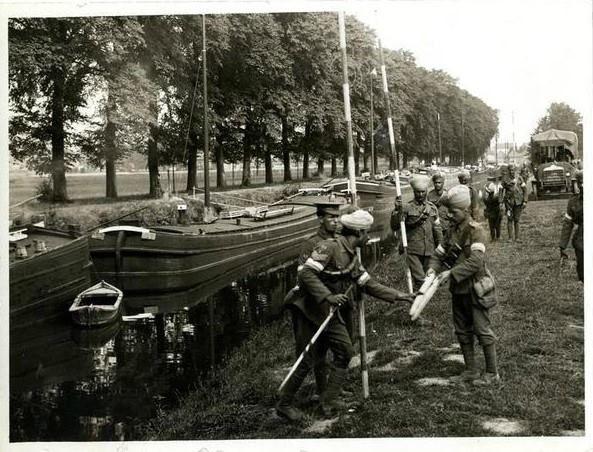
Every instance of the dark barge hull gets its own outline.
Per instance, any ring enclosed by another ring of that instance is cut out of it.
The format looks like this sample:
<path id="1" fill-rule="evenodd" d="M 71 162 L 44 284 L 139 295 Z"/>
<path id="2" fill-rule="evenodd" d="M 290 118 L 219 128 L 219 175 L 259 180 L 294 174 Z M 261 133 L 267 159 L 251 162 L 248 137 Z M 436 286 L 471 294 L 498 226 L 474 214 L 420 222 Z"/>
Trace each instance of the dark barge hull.
<path id="1" fill-rule="evenodd" d="M 101 278 L 123 290 L 125 294 L 144 293 L 160 293 L 187 289 L 214 278 L 229 269 L 248 264 L 264 254 L 273 254 L 284 251 L 292 257 L 296 257 L 301 243 L 316 233 L 319 223 L 313 207 L 303 207 L 288 216 L 258 222 L 244 218 L 239 226 L 235 220 L 220 220 L 212 225 L 204 225 L 169 227 L 156 227 L 148 231 L 126 227 L 108 228 L 101 234 L 97 234 L 89 239 L 91 256 L 95 267 Z"/>
<path id="2" fill-rule="evenodd" d="M 11 250 L 11 257 L 9 278 L 10 296 L 10 329 L 19 328 L 62 315 L 67 312 L 70 305 L 75 298 L 77 294 L 89 287 L 91 282 L 88 237 L 73 237 L 67 233 L 29 226 L 25 233 L 31 238 L 40 238 L 48 241 L 48 251 L 32 255 L 33 250 L 29 250 L 30 256 L 21 260 L 15 260 Z"/>

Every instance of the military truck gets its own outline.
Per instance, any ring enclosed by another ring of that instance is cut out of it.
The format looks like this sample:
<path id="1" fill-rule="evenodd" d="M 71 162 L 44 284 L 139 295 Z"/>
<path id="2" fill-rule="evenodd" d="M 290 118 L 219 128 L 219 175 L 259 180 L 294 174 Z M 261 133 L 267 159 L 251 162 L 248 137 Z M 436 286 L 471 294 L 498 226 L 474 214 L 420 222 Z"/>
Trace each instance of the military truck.
<path id="1" fill-rule="evenodd" d="M 531 164 L 535 178 L 532 182 L 532 192 L 535 200 L 542 199 L 549 197 L 567 196 L 574 192 L 576 188 L 575 179 L 576 163 L 578 156 L 578 138 L 575 132 L 554 129 L 550 129 L 543 132 L 533 135 L 531 139 Z"/>

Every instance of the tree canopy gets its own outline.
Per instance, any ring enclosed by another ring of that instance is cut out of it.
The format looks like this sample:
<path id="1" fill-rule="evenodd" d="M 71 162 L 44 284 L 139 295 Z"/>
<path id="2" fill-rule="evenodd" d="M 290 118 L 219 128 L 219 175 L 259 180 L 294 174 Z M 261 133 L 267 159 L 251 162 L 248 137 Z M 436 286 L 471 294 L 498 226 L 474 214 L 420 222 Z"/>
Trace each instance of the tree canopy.
<path id="1" fill-rule="evenodd" d="M 65 174 L 71 164 L 83 158 L 107 169 L 106 195 L 116 197 L 115 166 L 131 149 L 145 152 L 150 173 L 150 193 L 159 196 L 158 165 L 177 164 L 188 168 L 187 190 L 196 186 L 197 157 L 204 146 L 202 23 L 201 16 L 112 17 L 17 19 L 9 20 L 10 153 L 40 173 L 52 174 L 57 201 L 67 199 Z M 242 184 L 250 184 L 252 163 L 265 163 L 266 182 L 272 182 L 272 159 L 277 158 L 284 162 L 284 180 L 291 180 L 291 161 L 302 162 L 302 177 L 311 177 L 310 166 L 315 160 L 318 173 L 325 170 L 324 162 L 331 162 L 331 173 L 337 172 L 337 162 L 344 160 L 346 145 L 343 115 L 342 77 L 336 13 L 280 13 L 272 14 L 206 15 L 208 124 L 210 129 L 209 158 L 216 163 L 217 185 L 225 186 L 224 162 L 242 163 Z M 462 90 L 448 73 L 419 67 L 410 51 L 384 49 L 398 156 L 405 164 L 413 158 L 426 161 L 437 160 L 442 151 L 443 159 L 453 164 L 478 161 L 498 128 L 497 112 L 466 90 Z M 354 17 L 346 17 L 352 120 L 357 168 L 362 153 L 368 154 L 371 134 L 375 138 L 377 154 L 390 158 L 380 77 L 371 77 L 372 70 L 380 68 L 375 32 Z M 374 128 L 371 132 L 370 90 L 375 98 Z M 548 123 L 562 115 L 550 109 Z"/>

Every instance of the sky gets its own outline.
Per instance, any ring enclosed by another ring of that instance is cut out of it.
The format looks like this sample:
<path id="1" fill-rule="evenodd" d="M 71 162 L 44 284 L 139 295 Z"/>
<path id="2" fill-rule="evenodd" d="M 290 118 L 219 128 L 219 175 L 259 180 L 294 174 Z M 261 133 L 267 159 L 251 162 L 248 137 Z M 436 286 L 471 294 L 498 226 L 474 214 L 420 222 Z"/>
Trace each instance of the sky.
<path id="1" fill-rule="evenodd" d="M 352 10 L 358 18 L 376 30 L 384 48 L 409 50 L 415 55 L 417 64 L 430 69 L 442 69 L 457 79 L 460 86 L 499 111 L 499 141 L 512 142 L 513 131 L 517 145 L 528 141 L 540 118 L 545 115 L 547 107 L 553 102 L 565 102 L 582 114 L 591 111 L 592 19 L 591 2 L 587 0 L 492 1 L 482 0 L 410 0 L 384 3 Z"/>

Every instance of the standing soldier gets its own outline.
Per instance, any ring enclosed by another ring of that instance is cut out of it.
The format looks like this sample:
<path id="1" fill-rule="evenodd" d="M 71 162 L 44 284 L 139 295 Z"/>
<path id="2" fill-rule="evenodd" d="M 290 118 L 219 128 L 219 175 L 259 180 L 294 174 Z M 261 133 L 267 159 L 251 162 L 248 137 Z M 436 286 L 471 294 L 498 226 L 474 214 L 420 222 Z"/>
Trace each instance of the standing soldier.
<path id="1" fill-rule="evenodd" d="M 471 177 L 469 172 L 463 169 L 458 175 L 458 180 L 461 185 L 467 186 L 470 192 L 471 207 L 470 208 L 470 214 L 473 219 L 477 219 L 478 199 L 478 194 L 475 189 L 471 186 L 470 181 L 471 183 Z"/>
<path id="2" fill-rule="evenodd" d="M 579 193 L 574 195 L 568 202 L 567 211 L 563 219 L 563 225 L 559 243 L 561 259 L 567 259 L 568 257 L 566 250 L 575 225 L 578 226 L 573 236 L 572 244 L 574 248 L 576 257 L 578 279 L 584 283 L 583 252 L 584 247 L 583 244 L 583 170 L 577 170 L 575 175 Z"/>
<path id="3" fill-rule="evenodd" d="M 503 187 L 503 200 L 507 221 L 507 226 L 509 241 L 513 241 L 513 229 L 514 231 L 514 239 L 517 243 L 520 237 L 519 230 L 520 228 L 519 223 L 521 215 L 527 204 L 526 185 L 520 176 L 516 177 L 514 175 L 514 171 L 511 171 L 511 177 Z M 511 167 L 509 164 L 509 170 Z"/>
<path id="4" fill-rule="evenodd" d="M 334 202 L 315 203 L 317 210 L 317 215 L 320 224 L 316 235 L 310 238 L 303 243 L 299 251 L 299 259 L 298 264 L 300 270 L 312 252 L 318 242 L 324 240 L 334 237 L 338 224 L 338 220 L 342 204 Z M 295 291 L 291 291 L 286 298 L 286 305 L 291 311 L 297 358 L 305 348 L 310 338 L 306 325 L 306 319 L 303 313 L 295 304 Z M 329 371 L 325 351 L 320 349 L 319 344 L 315 344 L 311 351 L 311 358 L 313 362 L 313 368 L 317 395 L 320 396 L 325 390 Z M 346 304 L 341 309 L 341 315 L 346 321 L 348 325 L 352 325 L 352 308 L 350 304 Z"/>
<path id="5" fill-rule="evenodd" d="M 308 340 L 312 337 L 329 314 L 331 306 L 338 308 L 349 302 L 348 290 L 351 285 L 357 286 L 360 290 L 390 303 L 397 301 L 413 302 L 413 295 L 387 287 L 373 280 L 357 259 L 356 248 L 364 245 L 368 238 L 367 231 L 373 223 L 372 215 L 363 210 L 358 210 L 350 214 L 342 215 L 339 220 L 342 227 L 341 233 L 332 238 L 318 242 L 298 274 L 298 283 L 304 294 L 293 303 L 303 313 L 301 330 Z M 321 407 L 326 415 L 344 408 L 345 404 L 339 398 L 342 386 L 347 376 L 348 365 L 353 353 L 352 341 L 344 320 L 338 311 L 332 318 L 318 340 L 324 357 L 327 349 L 332 351 L 334 365 L 330 370 L 326 389 L 321 396 Z M 294 396 L 313 365 L 311 357 L 305 357 L 282 389 L 276 408 L 278 414 L 293 422 L 302 419 L 303 413 L 293 405 Z"/>
<path id="6" fill-rule="evenodd" d="M 415 289 L 419 288 L 423 283 L 429 260 L 435 249 L 441 243 L 443 236 L 437 207 L 431 202 L 427 201 L 427 190 L 429 182 L 429 177 L 422 175 L 416 175 L 409 181 L 414 193 L 414 199 L 402 206 L 402 199 L 396 199 L 396 205 L 391 218 L 391 226 L 394 232 L 400 231 L 402 216 L 405 225 L 408 245 L 407 264 L 411 272 Z M 403 252 L 403 248 L 399 250 Z"/>
<path id="7" fill-rule="evenodd" d="M 485 233 L 479 223 L 471 219 L 469 212 L 471 205 L 470 193 L 466 186 L 459 185 L 449 189 L 447 202 L 452 222 L 443 244 L 439 245 L 430 261 L 427 277 L 437 273 L 447 264 L 450 269 L 443 272 L 445 280 L 450 280 L 450 290 L 452 294 L 452 306 L 454 327 L 465 362 L 465 370 L 459 375 L 452 378 L 454 382 L 471 382 L 478 386 L 491 384 L 500 380 L 497 369 L 495 337 L 490 325 L 489 310 L 478 304 L 473 293 L 473 278 L 485 270 Z M 474 336 L 476 336 L 483 349 L 486 365 L 486 372 L 481 376 L 476 366 L 474 352 Z"/>
<path id="8" fill-rule="evenodd" d="M 489 224 L 491 242 L 500 239 L 502 218 L 501 197 L 500 195 L 502 190 L 501 185 L 497 183 L 497 176 L 487 176 L 488 181 L 484 188 L 483 197 L 485 208 L 484 212 Z"/>
<path id="9" fill-rule="evenodd" d="M 448 227 L 448 211 L 446 205 L 447 191 L 444 187 L 445 179 L 443 172 L 437 172 L 432 176 L 433 190 L 429 191 L 427 195 L 427 200 L 432 203 L 437 207 L 439 216 L 439 222 L 440 222 L 443 235 L 445 234 Z"/>

